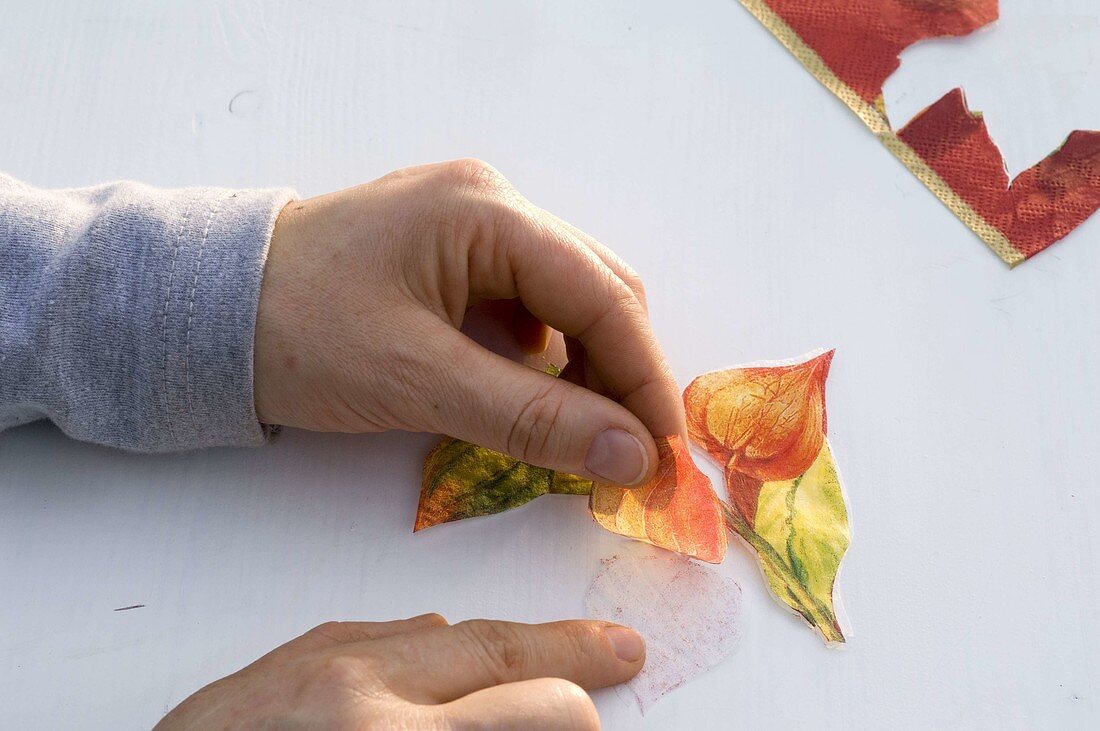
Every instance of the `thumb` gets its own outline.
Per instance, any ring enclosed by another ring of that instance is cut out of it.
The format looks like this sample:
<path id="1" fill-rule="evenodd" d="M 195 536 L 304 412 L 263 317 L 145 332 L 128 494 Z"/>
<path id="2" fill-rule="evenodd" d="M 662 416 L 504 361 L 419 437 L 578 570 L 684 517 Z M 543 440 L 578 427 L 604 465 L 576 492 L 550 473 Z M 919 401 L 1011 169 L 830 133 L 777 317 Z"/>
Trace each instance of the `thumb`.
<path id="1" fill-rule="evenodd" d="M 657 463 L 657 448 L 646 426 L 624 406 L 582 387 L 498 356 L 441 322 L 426 335 L 438 350 L 450 356 L 447 377 L 426 385 L 440 423 L 433 426 L 443 433 L 493 449 L 534 465 L 625 486 L 641 484 L 651 475 Z"/>
<path id="2" fill-rule="evenodd" d="M 527 728 L 548 731 L 599 731 L 601 722 L 591 698 L 578 685 L 560 678 L 544 677 L 484 688 L 442 706 L 438 709 L 456 728 L 501 729 Z"/>

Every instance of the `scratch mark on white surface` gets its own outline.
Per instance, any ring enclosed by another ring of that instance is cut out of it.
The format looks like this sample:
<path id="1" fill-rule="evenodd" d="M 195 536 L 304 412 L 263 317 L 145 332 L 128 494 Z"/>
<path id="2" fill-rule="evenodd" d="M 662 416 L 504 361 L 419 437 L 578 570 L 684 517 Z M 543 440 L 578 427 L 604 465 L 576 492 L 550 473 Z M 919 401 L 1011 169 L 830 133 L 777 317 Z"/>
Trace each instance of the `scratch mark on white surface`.
<path id="1" fill-rule="evenodd" d="M 262 109 L 262 97 L 257 91 L 245 89 L 239 92 L 232 97 L 228 104 L 228 111 L 235 116 L 246 117 L 251 116 Z"/>

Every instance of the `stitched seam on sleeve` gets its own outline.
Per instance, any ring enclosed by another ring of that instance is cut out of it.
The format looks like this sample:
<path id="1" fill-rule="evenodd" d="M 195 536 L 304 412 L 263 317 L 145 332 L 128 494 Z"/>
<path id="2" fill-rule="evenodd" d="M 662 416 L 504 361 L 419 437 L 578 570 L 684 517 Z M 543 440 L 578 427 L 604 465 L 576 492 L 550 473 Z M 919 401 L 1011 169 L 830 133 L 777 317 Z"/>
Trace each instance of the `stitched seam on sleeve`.
<path id="1" fill-rule="evenodd" d="M 210 209 L 204 228 L 197 254 L 193 280 L 189 295 L 188 314 L 185 337 L 185 386 L 188 408 L 193 428 L 198 428 L 193 406 L 193 398 L 191 378 L 191 345 L 190 340 L 194 310 L 194 300 L 199 278 L 203 254 L 213 220 L 228 199 L 236 197 L 237 193 L 234 192 L 217 201 Z"/>
<path id="2" fill-rule="evenodd" d="M 169 272 L 166 294 L 162 316 L 161 342 L 162 358 L 162 379 L 161 388 L 166 420 L 170 438 L 173 444 L 179 444 L 174 430 L 171 410 L 169 406 L 167 386 L 168 379 L 167 374 L 167 323 L 169 314 L 175 266 L 182 239 L 194 205 L 198 199 L 198 194 L 189 201 L 184 213 L 173 249 Z"/>

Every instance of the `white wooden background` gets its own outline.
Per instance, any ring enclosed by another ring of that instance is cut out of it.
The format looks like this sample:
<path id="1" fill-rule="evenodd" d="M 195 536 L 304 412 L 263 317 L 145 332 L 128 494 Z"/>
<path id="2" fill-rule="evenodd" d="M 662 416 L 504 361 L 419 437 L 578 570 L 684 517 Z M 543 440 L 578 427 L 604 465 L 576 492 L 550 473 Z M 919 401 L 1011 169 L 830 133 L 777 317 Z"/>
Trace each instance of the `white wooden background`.
<path id="1" fill-rule="evenodd" d="M 746 360 L 794 356 L 821 345 L 838 349 L 829 385 L 831 438 L 847 482 L 856 534 L 839 583 L 854 629 L 848 649 L 833 653 L 767 597 L 748 552 L 737 549 L 723 567 L 745 586 L 745 637 L 729 661 L 663 700 L 644 718 L 611 690 L 594 694 L 607 728 L 1085 727 L 1100 716 L 1100 496 L 1098 475 L 1100 217 L 1013 273 L 1003 267 L 734 1 L 519 0 L 363 2 L 353 0 L 4 2 L 0 11 L 0 168 L 39 186 L 71 186 L 129 177 L 157 184 L 294 185 L 306 196 L 371 179 L 399 166 L 473 154 L 493 162 L 531 199 L 593 233 L 633 263 L 647 279 L 654 322 L 679 379 Z M 325 619 L 392 619 L 427 611 L 538 622 L 577 615 L 600 559 L 621 550 L 621 540 L 594 527 L 580 498 L 544 498 L 518 512 L 411 535 L 421 458 L 433 439 L 424 435 L 330 436 L 290 431 L 270 448 L 140 457 L 71 442 L 50 426 L 34 425 L 0 435 L 0 726 L 7 728 L 135 728 L 149 725 L 190 692 Z M 1094 0 L 1003 0 L 1003 21 L 969 40 L 930 43 L 906 53 L 906 67 L 887 87 L 898 123 L 961 82 L 986 117 L 1014 173 L 1041 159 L 1074 127 L 1100 128 L 1100 13 Z"/>

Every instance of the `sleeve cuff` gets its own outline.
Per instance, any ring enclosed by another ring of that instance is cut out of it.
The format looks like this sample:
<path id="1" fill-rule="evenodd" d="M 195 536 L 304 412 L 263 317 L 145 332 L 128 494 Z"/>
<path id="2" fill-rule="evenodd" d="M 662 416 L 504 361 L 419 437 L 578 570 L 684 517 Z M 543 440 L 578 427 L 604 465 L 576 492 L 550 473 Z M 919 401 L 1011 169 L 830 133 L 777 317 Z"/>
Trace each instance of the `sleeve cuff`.
<path id="1" fill-rule="evenodd" d="M 263 270 L 275 222 L 284 205 L 297 197 L 291 189 L 234 191 L 204 189 L 196 192 L 181 217 L 175 243 L 166 251 L 164 305 L 161 321 L 164 435 L 162 449 L 187 449 L 214 446 L 242 446 L 263 444 L 273 431 L 261 425 L 255 412 L 253 389 L 255 325 Z"/>

